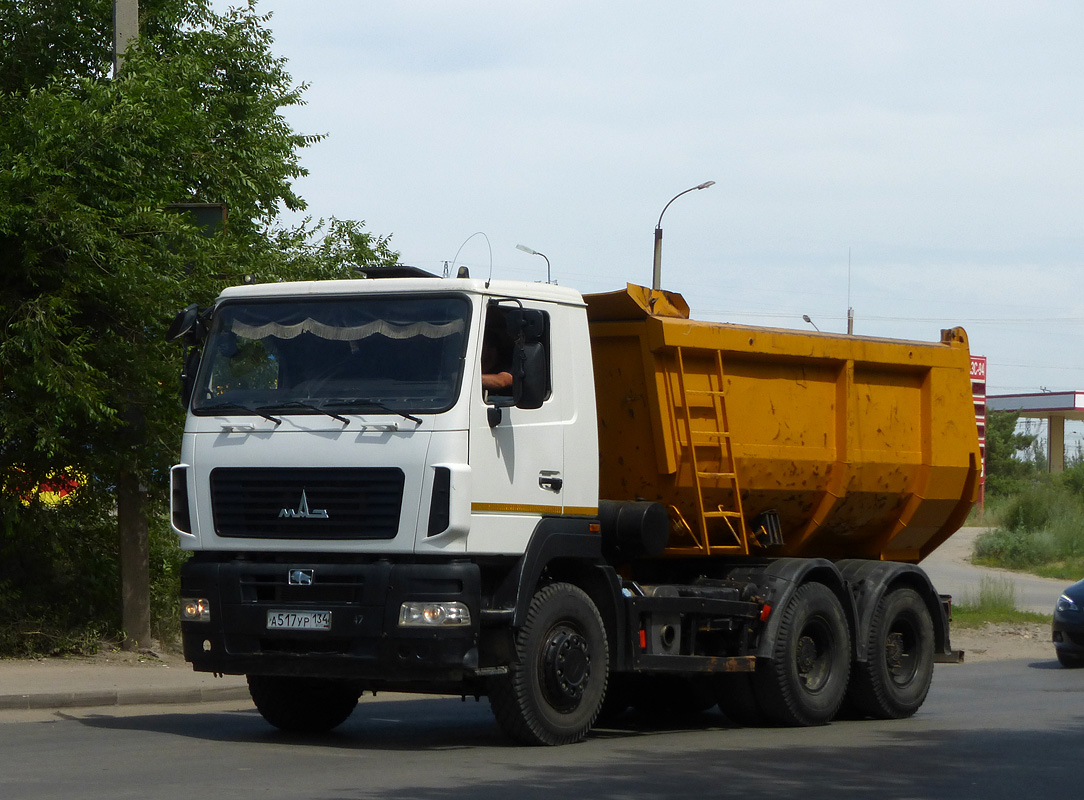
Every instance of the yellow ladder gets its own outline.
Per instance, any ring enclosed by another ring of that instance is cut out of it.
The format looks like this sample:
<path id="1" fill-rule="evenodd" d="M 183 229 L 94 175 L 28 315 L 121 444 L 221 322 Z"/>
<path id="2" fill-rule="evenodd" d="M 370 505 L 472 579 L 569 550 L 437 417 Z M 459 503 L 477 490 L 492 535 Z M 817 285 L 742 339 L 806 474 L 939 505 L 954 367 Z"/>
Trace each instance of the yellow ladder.
<path id="1" fill-rule="evenodd" d="M 714 351 L 714 371 L 705 376 L 709 389 L 692 389 L 687 386 L 683 348 L 676 346 L 677 375 L 686 435 L 686 448 L 696 489 L 697 511 L 701 536 L 688 529 L 697 547 L 671 549 L 699 552 L 705 554 L 719 553 L 748 554 L 749 548 L 726 408 L 726 396 L 722 355 L 721 351 Z M 717 505 L 713 508 L 705 507 L 704 484 L 708 483 L 729 485 L 733 499 L 730 506 Z M 694 428 L 691 398 L 706 398 L 708 403 L 700 403 L 696 408 L 711 408 L 711 413 L 707 422 L 714 422 L 714 428 Z M 699 458 L 698 451 L 707 448 L 714 449 L 716 458 Z M 718 463 L 718 471 L 704 469 L 699 465 L 703 462 Z"/>

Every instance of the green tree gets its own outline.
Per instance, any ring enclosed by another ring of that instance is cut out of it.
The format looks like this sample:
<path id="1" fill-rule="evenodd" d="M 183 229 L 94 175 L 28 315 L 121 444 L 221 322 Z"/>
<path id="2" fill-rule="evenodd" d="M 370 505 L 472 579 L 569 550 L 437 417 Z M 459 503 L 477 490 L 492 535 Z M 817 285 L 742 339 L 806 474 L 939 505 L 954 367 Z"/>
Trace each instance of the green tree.
<path id="1" fill-rule="evenodd" d="M 1027 482 L 1035 479 L 1039 471 L 1034 458 L 1022 459 L 1018 457 L 1020 453 L 1031 452 L 1036 443 L 1037 435 L 1017 432 L 1018 413 L 1013 412 L 992 412 L 987 415 L 985 445 L 986 475 L 986 488 L 993 495 L 1006 495 L 1018 490 Z"/>
<path id="2" fill-rule="evenodd" d="M 335 220 L 288 229 L 277 222 L 280 212 L 305 207 L 291 183 L 304 173 L 297 153 L 320 138 L 293 132 L 281 110 L 301 103 L 304 85 L 296 85 L 271 50 L 272 38 L 253 2 L 218 15 L 205 0 L 142 0 L 140 40 L 129 49 L 121 77 L 111 78 L 111 0 L 0 0 L 0 363 L 0 512 L 0 597 L 11 598 L 50 576 L 51 560 L 33 530 L 42 518 L 32 490 L 50 475 L 72 469 L 84 477 L 97 527 L 115 511 L 123 571 L 122 623 L 132 644 L 149 639 L 147 570 L 149 517 L 162 503 L 148 505 L 147 492 L 161 499 L 179 436 L 181 417 L 176 392 L 180 352 L 163 341 L 163 329 L 177 309 L 190 302 L 209 303 L 219 289 L 245 273 L 272 280 L 341 277 L 354 265 L 392 264 L 397 260 L 386 239 L 365 233 L 360 222 Z M 224 203 L 229 218 L 213 236 L 205 236 L 189 217 L 169 209 L 175 203 Z M 76 513 L 75 506 L 54 510 L 55 552 L 71 549 L 78 530 L 55 521 Z M 10 553 L 38 548 L 41 564 L 30 573 L 9 569 Z"/>

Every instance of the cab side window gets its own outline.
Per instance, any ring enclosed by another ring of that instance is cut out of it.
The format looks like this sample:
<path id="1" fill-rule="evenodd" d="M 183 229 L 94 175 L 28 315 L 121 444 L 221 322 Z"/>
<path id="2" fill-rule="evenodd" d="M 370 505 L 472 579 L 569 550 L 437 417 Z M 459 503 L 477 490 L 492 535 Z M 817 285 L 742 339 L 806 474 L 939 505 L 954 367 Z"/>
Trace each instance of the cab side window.
<path id="1" fill-rule="evenodd" d="M 487 402 L 490 395 L 511 397 L 513 380 L 512 374 L 514 342 L 508 324 L 507 317 L 498 306 L 490 308 L 485 324 L 481 353 L 481 380 L 483 393 L 487 396 Z"/>
<path id="2" fill-rule="evenodd" d="M 518 304 L 495 301 L 489 304 L 484 329 L 481 355 L 482 391 L 487 403 L 535 408 L 550 394 L 549 345 L 549 315 L 543 311 L 524 308 Z"/>

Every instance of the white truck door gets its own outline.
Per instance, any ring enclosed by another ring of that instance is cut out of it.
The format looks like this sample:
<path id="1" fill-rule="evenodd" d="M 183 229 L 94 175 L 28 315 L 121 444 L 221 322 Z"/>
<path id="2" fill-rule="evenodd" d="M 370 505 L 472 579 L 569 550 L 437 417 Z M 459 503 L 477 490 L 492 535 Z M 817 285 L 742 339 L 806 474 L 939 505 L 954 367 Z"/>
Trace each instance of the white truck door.
<path id="1" fill-rule="evenodd" d="M 550 388 L 546 399 L 538 409 L 519 409 L 511 405 L 510 392 L 483 393 L 482 373 L 500 372 L 505 365 L 510 369 L 511 340 L 500 341 L 500 335 L 508 335 L 501 318 L 513 306 L 485 304 L 480 328 L 488 333 L 489 349 L 475 366 L 473 397 L 471 402 L 469 456 L 472 478 L 472 520 L 466 549 L 471 553 L 522 554 L 541 515 L 563 513 L 565 486 L 564 442 L 566 429 L 573 423 L 571 391 L 561 359 L 567 348 L 567 327 L 561 324 L 562 313 L 568 310 L 553 304 L 522 301 L 522 307 L 542 310 L 546 321 L 543 342 L 549 362 Z"/>

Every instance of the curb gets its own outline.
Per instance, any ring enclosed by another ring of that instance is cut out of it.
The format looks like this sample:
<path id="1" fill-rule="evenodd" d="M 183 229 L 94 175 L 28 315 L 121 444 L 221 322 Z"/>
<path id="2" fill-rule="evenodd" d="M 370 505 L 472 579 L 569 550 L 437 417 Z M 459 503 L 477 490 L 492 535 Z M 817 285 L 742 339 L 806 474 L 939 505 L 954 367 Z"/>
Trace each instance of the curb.
<path id="1" fill-rule="evenodd" d="M 201 687 L 159 690 L 148 689 L 58 692 L 0 695 L 0 710 L 36 710 L 165 704 L 192 704 L 250 699 L 249 691 L 246 686 L 228 687 Z"/>

